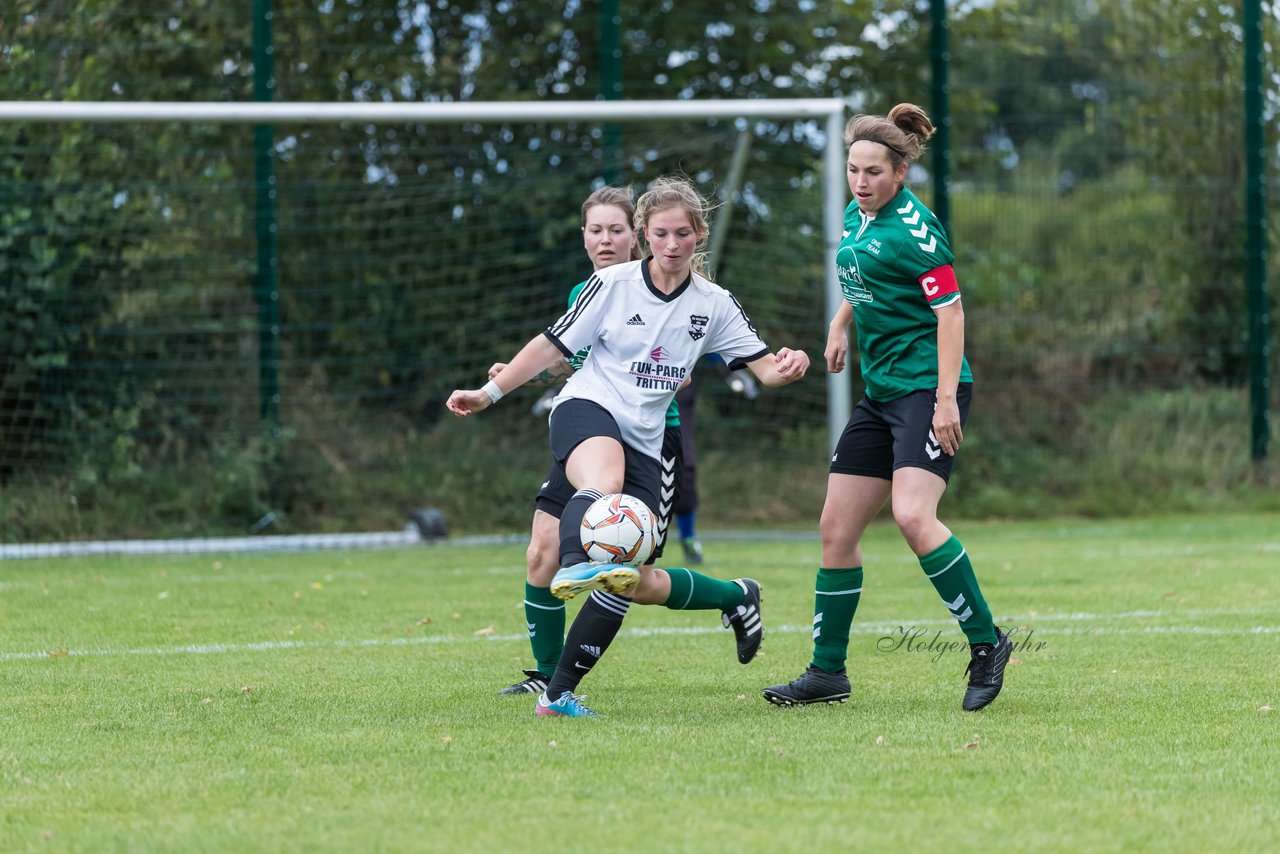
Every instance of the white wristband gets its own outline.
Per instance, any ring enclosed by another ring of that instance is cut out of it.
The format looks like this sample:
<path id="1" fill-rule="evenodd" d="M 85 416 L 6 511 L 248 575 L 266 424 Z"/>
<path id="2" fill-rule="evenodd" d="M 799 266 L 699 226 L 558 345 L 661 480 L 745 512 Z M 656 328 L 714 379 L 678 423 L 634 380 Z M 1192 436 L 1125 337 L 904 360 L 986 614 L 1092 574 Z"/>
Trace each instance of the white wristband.
<path id="1" fill-rule="evenodd" d="M 495 381 L 489 380 L 481 389 L 490 397 L 491 403 L 495 404 L 505 395 L 498 386 Z"/>

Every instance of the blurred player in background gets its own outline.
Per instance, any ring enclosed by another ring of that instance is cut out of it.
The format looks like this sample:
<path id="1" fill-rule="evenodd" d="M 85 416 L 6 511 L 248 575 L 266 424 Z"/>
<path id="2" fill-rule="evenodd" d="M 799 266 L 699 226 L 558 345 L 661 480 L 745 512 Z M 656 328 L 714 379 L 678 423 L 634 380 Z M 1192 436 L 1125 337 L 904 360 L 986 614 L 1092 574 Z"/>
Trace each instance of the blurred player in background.
<path id="1" fill-rule="evenodd" d="M 680 486 L 674 508 L 676 524 L 686 562 L 691 565 L 702 564 L 705 558 L 703 548 L 697 533 L 697 512 L 701 503 L 697 483 L 697 467 L 695 434 L 696 410 L 699 378 L 696 372 L 693 378 L 677 392 L 676 399 L 680 413 L 680 428 L 683 464 L 680 480 Z M 735 393 L 742 394 L 750 401 L 758 397 L 759 389 L 753 376 L 745 369 L 730 370 L 727 364 L 716 354 L 708 354 L 702 362 L 714 365 L 717 372 Z"/>
<path id="2" fill-rule="evenodd" d="M 816 579 L 813 659 L 799 679 L 764 689 L 764 698 L 779 705 L 845 701 L 851 694 L 845 667 L 850 628 L 863 585 L 861 538 L 868 524 L 891 498 L 894 519 L 924 572 L 967 637 L 971 653 L 963 710 L 981 710 L 999 694 L 1012 643 L 995 625 L 964 547 L 936 515 L 961 442 L 972 395 L 972 375 L 964 353 L 964 315 L 947 235 L 937 219 L 904 184 L 910 163 L 916 160 L 935 129 L 922 109 L 900 103 L 886 116 L 856 116 L 846 125 L 847 177 L 854 199 L 846 212 L 844 237 L 837 251 L 838 274 L 845 299 L 831 322 L 825 354 L 829 372 L 842 371 L 849 346 L 847 324 L 856 318 L 860 361 L 866 391 L 839 439 L 831 464 L 821 523 L 822 561 Z"/>
<path id="3" fill-rule="evenodd" d="M 631 602 L 622 594 L 639 584 L 638 596 L 654 587 L 653 601 L 719 608 L 734 628 L 742 658 L 744 646 L 753 657 L 763 634 L 758 583 L 748 578 L 722 582 L 687 570 L 672 572 L 596 565 L 587 560 L 578 534 L 584 510 L 604 493 L 626 492 L 657 508 L 662 479 L 661 451 L 667 407 L 698 359 L 707 352 L 720 352 L 735 367 L 747 366 L 765 386 L 781 386 L 802 378 L 809 365 L 806 353 L 786 348 L 772 353 L 732 295 L 696 272 L 698 249 L 707 236 L 706 203 L 685 179 L 659 178 L 639 200 L 634 221 L 654 253 L 644 260 L 603 268 L 592 275 L 570 310 L 544 333 L 530 341 L 495 378 L 480 389 L 454 390 L 446 404 L 459 417 L 478 413 L 558 361 L 589 345 L 592 353 L 555 400 L 550 423 L 550 439 L 554 457 L 576 490 L 560 516 L 560 567 L 551 584 L 569 595 L 591 590 L 568 633 L 563 655 L 535 709 L 540 716 L 593 716 L 574 690 L 615 638 Z"/>

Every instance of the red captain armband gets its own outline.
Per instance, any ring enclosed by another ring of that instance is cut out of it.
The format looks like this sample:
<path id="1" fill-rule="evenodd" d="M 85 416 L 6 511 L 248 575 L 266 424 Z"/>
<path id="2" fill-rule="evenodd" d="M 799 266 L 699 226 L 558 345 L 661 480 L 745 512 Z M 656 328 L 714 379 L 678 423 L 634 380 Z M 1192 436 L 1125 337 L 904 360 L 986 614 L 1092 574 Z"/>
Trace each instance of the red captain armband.
<path id="1" fill-rule="evenodd" d="M 934 269 L 920 276 L 918 282 L 922 288 L 926 299 L 931 302 L 940 297 L 952 294 L 958 294 L 959 289 L 952 265 L 946 265 Z"/>

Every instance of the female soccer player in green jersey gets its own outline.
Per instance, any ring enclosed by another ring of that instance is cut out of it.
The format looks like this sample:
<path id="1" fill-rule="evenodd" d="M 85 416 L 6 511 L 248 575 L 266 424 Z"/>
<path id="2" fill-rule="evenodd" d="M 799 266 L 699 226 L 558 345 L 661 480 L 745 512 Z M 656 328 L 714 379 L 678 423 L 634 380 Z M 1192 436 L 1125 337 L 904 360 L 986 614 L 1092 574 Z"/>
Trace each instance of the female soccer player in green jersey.
<path id="1" fill-rule="evenodd" d="M 856 319 L 860 363 L 866 391 L 840 438 L 829 468 L 827 494 L 820 522 L 822 554 L 816 581 L 813 662 L 797 680 L 764 689 L 764 698 L 779 705 L 846 701 L 851 693 L 845 666 L 850 628 L 862 588 L 863 562 L 860 541 L 865 529 L 888 500 L 903 537 L 969 641 L 971 653 L 963 710 L 975 711 L 988 705 L 999 694 L 1012 643 L 995 625 L 964 547 L 936 515 L 961 441 L 974 381 L 964 354 L 964 316 L 948 238 L 937 219 L 904 184 L 909 165 L 918 158 L 934 128 L 925 112 L 913 104 L 898 104 L 885 116 L 856 115 L 846 126 L 847 177 L 854 199 L 845 213 L 845 234 L 837 252 L 838 275 L 845 300 L 831 322 L 825 354 L 829 371 L 842 371 L 848 350 L 847 324 Z"/>

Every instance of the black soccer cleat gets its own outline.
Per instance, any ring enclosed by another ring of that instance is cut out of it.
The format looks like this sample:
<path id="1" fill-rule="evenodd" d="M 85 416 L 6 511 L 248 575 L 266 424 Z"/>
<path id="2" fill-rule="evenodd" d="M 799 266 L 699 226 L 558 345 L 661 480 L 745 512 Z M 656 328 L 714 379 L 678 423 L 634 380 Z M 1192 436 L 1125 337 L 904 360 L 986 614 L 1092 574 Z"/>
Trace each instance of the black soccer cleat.
<path id="1" fill-rule="evenodd" d="M 962 706 L 965 711 L 977 711 L 991 703 L 998 695 L 1002 687 L 1004 671 L 1009 659 L 1013 646 L 1008 635 L 997 628 L 998 642 L 994 645 L 987 643 L 971 644 L 971 659 L 966 672 L 969 678 Z"/>
<path id="2" fill-rule="evenodd" d="M 850 683 L 845 669 L 831 673 L 810 665 L 800 677 L 786 684 L 774 685 L 763 690 L 763 697 L 771 703 L 782 706 L 805 705 L 815 703 L 843 703 L 850 698 Z"/>
<path id="3" fill-rule="evenodd" d="M 738 660 L 744 665 L 753 660 L 760 648 L 764 634 L 760 608 L 761 602 L 761 587 L 755 580 L 747 578 L 733 580 L 744 590 L 744 600 L 742 604 L 728 611 L 722 611 L 722 619 L 725 627 L 733 629 L 736 639 Z"/>
<path id="4" fill-rule="evenodd" d="M 536 669 L 527 669 L 522 671 L 526 674 L 526 678 L 501 690 L 498 695 L 542 694 L 546 690 L 549 678 Z"/>

